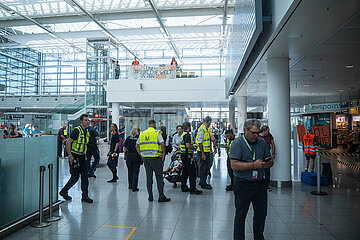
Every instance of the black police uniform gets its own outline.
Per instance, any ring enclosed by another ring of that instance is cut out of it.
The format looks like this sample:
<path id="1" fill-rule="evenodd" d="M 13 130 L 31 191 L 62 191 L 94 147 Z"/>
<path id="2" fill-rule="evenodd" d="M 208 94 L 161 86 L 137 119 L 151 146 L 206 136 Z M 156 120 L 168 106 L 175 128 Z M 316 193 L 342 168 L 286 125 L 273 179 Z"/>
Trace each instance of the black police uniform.
<path id="1" fill-rule="evenodd" d="M 71 176 L 67 183 L 60 192 L 61 197 L 62 196 L 67 196 L 69 190 L 78 180 L 81 174 L 81 181 L 82 199 L 84 199 L 88 198 L 88 184 L 89 186 L 88 177 L 88 165 L 85 156 L 85 154 L 83 155 L 72 153 L 72 157 L 73 156 L 76 163 L 72 164 L 69 163 L 69 167 Z M 75 128 L 70 134 L 70 138 L 75 141 L 78 139 L 79 134 L 79 130 Z M 87 135 L 87 129 L 83 130 L 84 133 L 85 139 Z M 86 138 L 85 140 L 86 143 Z"/>
<path id="2" fill-rule="evenodd" d="M 96 137 L 99 137 L 99 135 L 96 129 L 92 127 L 88 127 L 88 128 L 90 135 L 86 155 L 88 167 L 88 171 L 89 176 L 91 176 L 95 177 L 94 173 L 95 173 L 97 167 L 98 167 L 100 159 L 100 153 L 96 141 L 97 143 Z M 94 161 L 91 166 L 91 160 L 92 156 L 94 157 Z"/>
<path id="3" fill-rule="evenodd" d="M 182 191 L 186 191 L 190 190 L 190 193 L 194 193 L 198 194 L 202 192 L 196 189 L 196 176 L 195 159 L 193 159 L 193 151 L 188 151 L 190 150 L 186 147 L 186 143 L 192 144 L 191 137 L 190 133 L 186 132 L 181 139 L 181 145 L 185 145 L 185 152 L 183 149 L 181 152 L 182 167 L 183 169 L 182 174 L 182 178 L 181 187 Z M 190 189 L 188 189 L 187 184 L 186 186 L 187 180 L 189 177 L 190 185 Z"/>

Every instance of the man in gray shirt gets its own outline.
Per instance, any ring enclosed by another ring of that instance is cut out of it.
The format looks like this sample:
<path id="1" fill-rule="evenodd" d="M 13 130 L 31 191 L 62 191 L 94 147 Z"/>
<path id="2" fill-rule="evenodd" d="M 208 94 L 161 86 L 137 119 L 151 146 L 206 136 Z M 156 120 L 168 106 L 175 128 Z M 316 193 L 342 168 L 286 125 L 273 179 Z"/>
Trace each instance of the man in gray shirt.
<path id="1" fill-rule="evenodd" d="M 230 154 L 231 166 L 234 171 L 234 185 L 235 205 L 236 211 L 234 223 L 234 240 L 245 240 L 245 219 L 251 202 L 254 210 L 253 227 L 254 240 L 265 240 L 263 235 L 267 210 L 267 189 L 264 177 L 265 173 L 264 169 L 272 167 L 274 162 L 273 161 L 267 145 L 265 141 L 258 137 L 260 133 L 260 122 L 257 120 L 247 120 L 244 124 L 244 136 L 235 139 L 230 148 Z"/>

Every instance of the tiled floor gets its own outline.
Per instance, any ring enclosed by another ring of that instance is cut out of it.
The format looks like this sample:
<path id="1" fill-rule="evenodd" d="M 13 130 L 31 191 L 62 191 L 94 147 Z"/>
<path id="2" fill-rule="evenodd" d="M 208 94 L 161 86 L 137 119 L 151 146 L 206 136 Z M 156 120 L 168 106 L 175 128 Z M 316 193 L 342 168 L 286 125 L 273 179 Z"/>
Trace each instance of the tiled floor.
<path id="1" fill-rule="evenodd" d="M 199 239 L 204 240 L 232 239 L 234 211 L 234 200 L 233 193 L 224 191 L 227 182 L 226 161 L 225 157 L 215 158 L 211 182 L 214 190 L 205 190 L 203 195 L 197 196 L 181 192 L 179 188 L 173 188 L 172 184 L 165 182 L 165 194 L 173 200 L 168 203 L 148 202 L 145 186 L 145 172 L 142 166 L 141 171 L 139 192 L 135 193 L 127 189 L 127 174 L 124 162 L 121 158 L 118 170 L 120 179 L 118 183 L 107 183 L 111 175 L 105 164 L 105 156 L 102 156 L 101 167 L 96 171 L 97 179 L 91 178 L 89 189 L 90 195 L 94 200 L 94 204 L 80 203 L 81 193 L 79 184 L 75 185 L 69 193 L 74 199 L 61 205 L 59 214 L 64 218 L 46 229 L 35 229 L 29 226 L 5 239 L 24 239 L 31 240 L 42 239 L 51 240 L 55 239 L 70 240 L 124 239 L 169 240 Z M 345 166 L 333 162 L 332 166 L 335 179 L 333 186 L 324 187 L 323 190 L 329 192 L 328 196 L 314 196 L 309 193 L 316 188 L 295 182 L 293 188 L 283 189 L 274 189 L 269 194 L 269 205 L 265 231 L 265 238 L 270 240 L 335 240 L 351 240 L 360 239 L 360 173 Z M 60 186 L 64 185 L 69 176 L 65 159 L 61 159 Z M 246 230 L 247 239 L 252 239 L 252 209 L 248 214 Z M 154 187 L 155 201 L 157 198 L 156 183 Z"/>

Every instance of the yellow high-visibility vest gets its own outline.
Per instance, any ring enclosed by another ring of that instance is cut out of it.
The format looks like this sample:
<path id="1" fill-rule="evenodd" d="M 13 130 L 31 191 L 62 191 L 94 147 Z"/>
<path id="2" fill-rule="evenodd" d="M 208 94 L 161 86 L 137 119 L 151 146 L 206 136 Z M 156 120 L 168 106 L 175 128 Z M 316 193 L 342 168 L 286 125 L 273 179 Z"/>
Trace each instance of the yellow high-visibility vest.
<path id="1" fill-rule="evenodd" d="M 89 141 L 89 133 L 90 132 L 86 131 L 86 136 L 81 126 L 79 126 L 73 129 L 78 129 L 79 133 L 78 138 L 74 141 L 72 143 L 71 148 L 71 152 L 79 155 L 83 155 L 86 153 L 87 149 L 87 145 Z"/>
<path id="2" fill-rule="evenodd" d="M 231 146 L 231 145 L 233 142 L 237 137 L 236 135 L 233 140 L 227 139 L 226 140 L 226 144 L 227 146 Z M 230 148 L 228 149 L 226 149 L 226 153 L 229 154 Z"/>
<path id="3" fill-rule="evenodd" d="M 210 148 L 211 143 L 210 138 L 210 131 L 202 124 L 198 130 L 197 136 L 196 138 L 196 142 L 198 146 L 199 144 L 198 139 L 199 133 L 201 130 L 204 134 L 204 139 L 202 143 L 204 152 L 210 152 L 211 149 Z M 197 149 L 197 151 L 201 151 L 199 146 Z"/>
<path id="4" fill-rule="evenodd" d="M 66 128 L 64 130 L 64 135 L 66 138 L 67 134 L 68 126 L 66 126 Z M 61 129 L 63 126 L 60 128 Z"/>
<path id="5" fill-rule="evenodd" d="M 162 151 L 160 143 L 159 144 L 157 140 L 159 133 L 160 135 L 160 131 L 156 131 L 154 128 L 150 127 L 149 128 L 141 133 L 139 139 L 140 153 L 142 157 L 160 157 L 162 153 Z"/>
<path id="6" fill-rule="evenodd" d="M 187 131 L 183 132 L 180 139 L 181 139 L 180 142 L 180 149 L 181 153 L 184 153 L 185 155 L 186 151 L 186 145 L 184 141 L 184 136 L 187 134 L 189 134 L 190 136 L 191 141 L 190 144 L 193 145 L 193 140 L 191 136 L 190 133 L 186 132 Z M 188 154 L 192 154 L 194 151 L 195 150 L 188 149 Z"/>

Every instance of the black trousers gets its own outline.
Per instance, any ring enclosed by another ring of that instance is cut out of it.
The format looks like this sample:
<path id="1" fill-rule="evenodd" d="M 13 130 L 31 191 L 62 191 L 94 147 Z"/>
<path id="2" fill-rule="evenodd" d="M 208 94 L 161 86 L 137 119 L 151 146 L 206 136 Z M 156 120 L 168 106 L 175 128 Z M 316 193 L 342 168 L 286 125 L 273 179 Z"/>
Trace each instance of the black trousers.
<path id="1" fill-rule="evenodd" d="M 268 188 L 270 185 L 270 168 L 265 168 L 265 177 L 266 187 Z"/>
<path id="2" fill-rule="evenodd" d="M 58 148 L 57 155 L 58 157 L 62 157 L 62 143 L 63 145 L 62 141 L 59 141 L 58 139 Z"/>
<path id="3" fill-rule="evenodd" d="M 153 180 L 153 173 L 155 173 L 156 180 L 157 182 L 157 186 L 159 194 L 159 198 L 165 197 L 164 192 L 163 171 L 163 163 L 161 158 L 159 157 L 146 157 L 144 158 L 143 158 L 145 170 L 146 170 L 147 188 L 148 194 L 149 196 L 153 196 L 152 188 Z"/>
<path id="4" fill-rule="evenodd" d="M 246 216 L 251 202 L 252 203 L 254 212 L 253 223 L 253 230 L 254 240 L 264 240 L 263 234 L 265 225 L 265 221 L 267 213 L 267 193 L 266 184 L 264 180 L 256 181 L 246 181 L 239 178 L 235 177 L 234 181 L 234 185 L 235 205 L 236 211 L 234 223 L 234 240 L 245 240 L 245 230 Z"/>
<path id="5" fill-rule="evenodd" d="M 117 157 L 112 157 L 111 154 L 108 158 L 108 160 L 107 164 L 109 168 L 112 173 L 113 177 L 112 179 L 116 179 L 118 178 L 117 173 L 117 168 L 119 155 L 115 156 Z"/>
<path id="6" fill-rule="evenodd" d="M 69 163 L 70 172 L 71 176 L 67 183 L 63 188 L 61 191 L 67 193 L 72 186 L 78 181 L 80 174 L 81 176 L 81 183 L 82 197 L 88 197 L 88 184 L 89 186 L 88 179 L 88 175 L 87 162 L 85 156 L 86 155 L 82 155 L 72 154 L 75 160 L 78 161 L 79 165 L 77 167 L 76 164 L 71 164 Z"/>
<path id="7" fill-rule="evenodd" d="M 229 155 L 227 157 L 227 166 L 228 174 L 231 180 L 231 185 L 235 184 L 234 183 L 234 176 L 233 169 L 231 167 L 231 161 Z"/>
<path id="8" fill-rule="evenodd" d="M 113 175 L 112 181 L 113 180 L 115 179 L 116 181 L 117 175 L 117 167 L 113 166 L 108 166 Z"/>
<path id="9" fill-rule="evenodd" d="M 87 150 L 86 155 L 88 166 L 89 174 L 94 174 L 99 164 L 100 158 L 100 153 L 98 148 L 95 144 L 94 146 L 88 145 L 88 146 Z M 94 161 L 91 166 L 91 158 L 94 157 Z"/>
<path id="10" fill-rule="evenodd" d="M 192 161 L 191 157 L 191 155 L 189 159 L 189 155 L 185 154 L 181 154 L 182 164 L 182 175 L 181 184 L 182 190 L 186 186 L 188 178 L 189 178 L 190 186 L 190 191 L 195 191 L 196 187 L 196 174 L 195 161 Z"/>
<path id="11" fill-rule="evenodd" d="M 128 170 L 128 182 L 129 186 L 127 187 L 130 189 L 137 189 L 138 185 L 138 181 L 139 173 L 140 169 L 141 159 L 140 155 L 137 153 L 131 153 L 127 152 L 126 157 L 126 163 Z"/>
<path id="12" fill-rule="evenodd" d="M 207 181 L 208 172 L 209 174 L 211 166 L 210 163 L 210 152 L 205 152 L 206 158 L 206 160 L 203 160 L 202 158 L 202 154 L 199 150 L 197 154 L 197 156 L 199 164 L 199 169 L 200 181 L 201 185 L 205 185 L 207 184 L 206 179 Z"/>

